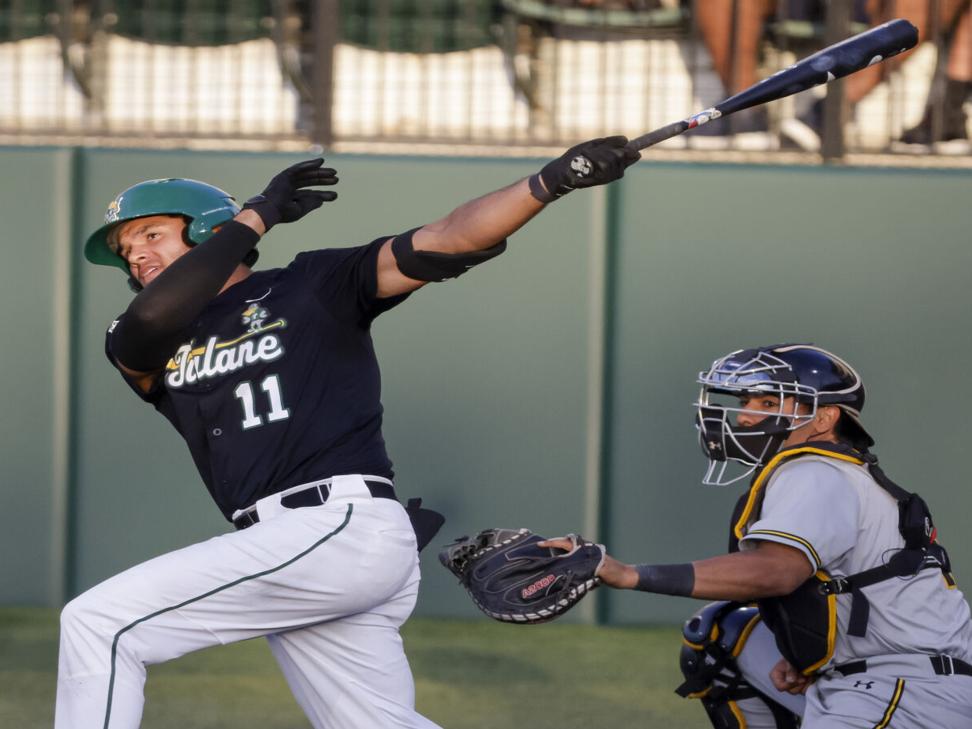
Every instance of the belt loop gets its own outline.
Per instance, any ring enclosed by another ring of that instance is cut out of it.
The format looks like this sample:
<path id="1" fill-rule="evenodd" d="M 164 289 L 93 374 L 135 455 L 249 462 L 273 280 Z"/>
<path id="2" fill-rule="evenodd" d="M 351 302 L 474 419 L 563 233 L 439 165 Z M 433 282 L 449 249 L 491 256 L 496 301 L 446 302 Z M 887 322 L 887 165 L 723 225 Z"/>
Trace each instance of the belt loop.
<path id="1" fill-rule="evenodd" d="M 937 675 L 946 676 L 955 675 L 955 665 L 951 656 L 944 654 L 940 654 L 931 657 L 931 662 L 934 670 Z"/>

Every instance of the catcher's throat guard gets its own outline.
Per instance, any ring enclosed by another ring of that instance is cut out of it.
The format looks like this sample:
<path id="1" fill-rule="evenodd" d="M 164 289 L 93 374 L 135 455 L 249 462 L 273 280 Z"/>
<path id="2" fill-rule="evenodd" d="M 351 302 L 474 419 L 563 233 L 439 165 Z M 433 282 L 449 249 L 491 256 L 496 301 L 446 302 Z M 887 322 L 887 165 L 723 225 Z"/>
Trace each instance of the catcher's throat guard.
<path id="1" fill-rule="evenodd" d="M 569 551 L 537 546 L 544 538 L 526 529 L 486 529 L 472 538 L 460 537 L 438 555 L 442 564 L 457 576 L 477 607 L 489 617 L 503 622 L 527 624 L 544 622 L 562 615 L 601 583 L 596 574 L 604 559 L 605 547 L 573 534 L 567 536 L 573 545 Z"/>

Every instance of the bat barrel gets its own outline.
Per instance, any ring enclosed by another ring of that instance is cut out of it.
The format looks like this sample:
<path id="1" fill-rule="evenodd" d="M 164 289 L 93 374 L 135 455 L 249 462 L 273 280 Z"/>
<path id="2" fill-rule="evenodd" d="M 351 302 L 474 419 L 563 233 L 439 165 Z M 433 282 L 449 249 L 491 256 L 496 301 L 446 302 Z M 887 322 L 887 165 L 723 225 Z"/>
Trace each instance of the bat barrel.
<path id="1" fill-rule="evenodd" d="M 724 115 L 788 96 L 848 75 L 912 48 L 917 44 L 918 36 L 917 29 L 907 20 L 897 19 L 844 40 L 803 59 L 715 106 Z"/>
<path id="2" fill-rule="evenodd" d="M 845 76 L 913 48 L 918 42 L 918 31 L 908 20 L 896 19 L 830 46 L 763 80 L 749 88 L 694 116 L 671 124 L 633 139 L 627 144 L 631 148 L 640 150 L 661 142 L 709 120 L 794 94 Z"/>
<path id="3" fill-rule="evenodd" d="M 918 37 L 917 28 L 905 19 L 896 19 L 835 44 L 801 61 L 831 73 L 834 78 L 840 78 L 908 50 L 917 45 Z"/>

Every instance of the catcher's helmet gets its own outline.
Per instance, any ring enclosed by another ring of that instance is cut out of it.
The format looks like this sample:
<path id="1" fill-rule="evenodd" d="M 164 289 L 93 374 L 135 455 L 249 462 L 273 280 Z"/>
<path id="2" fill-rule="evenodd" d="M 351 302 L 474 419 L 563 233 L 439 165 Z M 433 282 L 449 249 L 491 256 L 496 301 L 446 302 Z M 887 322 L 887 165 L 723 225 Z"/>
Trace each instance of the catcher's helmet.
<path id="1" fill-rule="evenodd" d="M 835 355 L 811 344 L 784 344 L 735 351 L 715 361 L 707 371 L 700 373 L 698 381 L 702 386 L 698 402 L 696 423 L 701 447 L 710 462 L 702 483 L 724 485 L 746 477 L 776 454 L 789 433 L 812 420 L 820 405 L 836 405 L 843 411 L 838 432 L 855 447 L 865 449 L 873 444 L 873 440 L 864 428 L 860 419 L 865 397 L 864 386 L 858 373 L 846 362 Z M 771 395 L 779 400 L 778 411 L 747 410 L 737 399 L 755 394 Z M 725 470 L 730 460 L 749 466 L 742 474 L 729 478 Z M 746 413 L 759 417 L 760 421 L 748 426 L 738 425 L 736 416 Z M 809 412 L 797 413 L 796 403 L 809 405 Z M 794 398 L 789 405 L 783 403 L 786 397 Z"/>
<path id="2" fill-rule="evenodd" d="M 108 235 L 116 225 L 132 219 L 156 215 L 180 215 L 189 220 L 186 229 L 187 244 L 194 245 L 205 241 L 213 234 L 213 228 L 231 219 L 240 212 L 240 207 L 230 194 L 214 186 L 190 179 L 168 178 L 141 182 L 123 191 L 109 204 L 105 217 L 105 223 L 88 238 L 84 248 L 85 257 L 92 263 L 119 267 L 128 275 L 129 271 L 127 262 L 110 248 Z M 255 261 L 255 257 L 250 258 L 248 265 Z"/>

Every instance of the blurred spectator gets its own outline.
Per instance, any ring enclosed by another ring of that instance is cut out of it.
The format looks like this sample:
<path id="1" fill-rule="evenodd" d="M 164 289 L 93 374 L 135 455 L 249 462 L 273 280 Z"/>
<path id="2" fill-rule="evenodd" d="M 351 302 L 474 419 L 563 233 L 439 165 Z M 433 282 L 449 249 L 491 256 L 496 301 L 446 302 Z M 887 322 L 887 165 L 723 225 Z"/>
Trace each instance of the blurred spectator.
<path id="1" fill-rule="evenodd" d="M 902 135 L 902 142 L 925 144 L 938 141 L 968 138 L 964 101 L 972 87 L 972 11 L 968 0 L 853 0 L 852 20 L 872 26 L 896 18 L 906 18 L 919 29 L 919 42 L 928 40 L 930 31 L 936 24 L 950 32 L 949 52 L 944 84 L 937 99 L 931 97 L 922 122 Z M 824 23 L 827 3 L 823 0 L 707 0 L 695 3 L 695 21 L 727 95 L 735 94 L 757 82 L 760 45 L 769 22 L 781 19 L 809 21 L 818 25 Z M 788 121 L 783 128 L 784 137 L 809 151 L 819 149 L 823 114 L 822 104 L 820 99 L 797 119 Z M 862 99 L 908 56 L 904 54 L 850 76 L 845 83 L 845 96 L 850 108 Z M 733 132 L 763 131 L 768 127 L 765 107 L 757 107 L 701 128 L 710 134 L 727 134 Z M 942 106 L 941 123 L 934 128 L 933 104 L 937 100 Z M 938 19 L 931 16 L 931 7 L 938 7 Z"/>
<path id="2" fill-rule="evenodd" d="M 944 83 L 938 94 L 930 93 L 923 118 L 919 124 L 903 133 L 901 141 L 907 144 L 920 144 L 927 145 L 935 142 L 968 139 L 968 122 L 963 105 L 972 90 L 972 3 L 966 1 L 964 9 L 955 21 L 949 37 Z M 941 106 L 941 125 L 936 125 L 934 106 L 937 101 Z"/>
<path id="3" fill-rule="evenodd" d="M 972 31 L 969 27 L 969 0 L 867 0 L 866 9 L 875 24 L 898 18 L 906 18 L 918 28 L 919 44 L 933 39 L 930 34 L 937 26 L 951 32 L 950 50 L 944 89 L 939 101 L 943 106 L 944 112 L 939 139 L 932 139 L 932 109 L 934 99 L 930 97 L 923 120 L 914 128 L 903 133 L 902 140 L 912 143 L 926 143 L 948 139 L 966 139 L 967 135 L 965 116 L 962 106 L 972 80 Z M 906 53 L 892 58 L 885 63 L 870 67 L 847 78 L 845 89 L 846 100 L 851 107 L 862 99 L 910 56 Z M 801 119 L 819 135 L 820 103 Z M 938 18 L 932 17 L 932 8 L 937 8 Z"/>
<path id="4" fill-rule="evenodd" d="M 768 22 L 780 19 L 806 21 L 821 25 L 825 18 L 826 0 L 706 0 L 695 3 L 695 18 L 699 31 L 712 59 L 713 65 L 723 84 L 727 96 L 740 92 L 758 81 L 759 50 Z M 765 131 L 768 126 L 765 107 L 757 107 L 737 114 L 723 121 L 722 128 L 709 123 L 710 133 Z M 865 0 L 853 0 L 853 19 L 858 22 L 869 22 Z M 725 122 L 732 124 L 728 130 Z M 813 131 L 819 133 L 819 127 Z"/>

